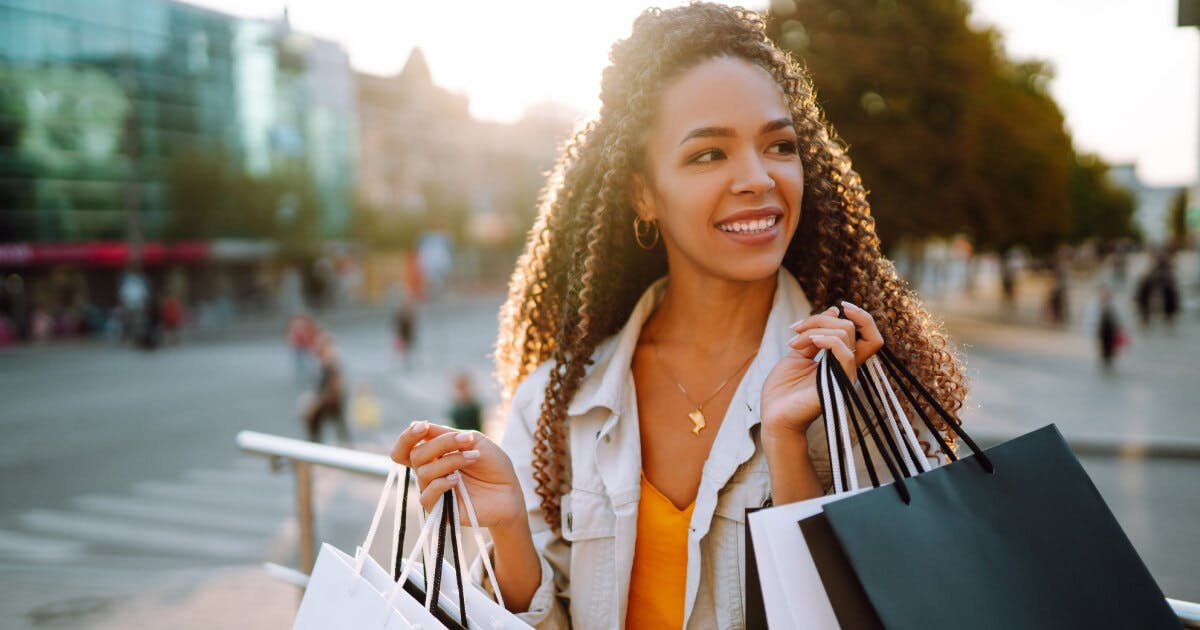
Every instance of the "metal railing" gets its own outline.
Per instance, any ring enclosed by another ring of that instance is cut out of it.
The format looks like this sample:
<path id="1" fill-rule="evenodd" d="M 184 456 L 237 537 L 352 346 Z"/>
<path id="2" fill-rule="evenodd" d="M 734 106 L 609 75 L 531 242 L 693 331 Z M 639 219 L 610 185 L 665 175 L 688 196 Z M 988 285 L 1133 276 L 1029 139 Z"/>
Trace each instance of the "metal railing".
<path id="1" fill-rule="evenodd" d="M 388 456 L 251 431 L 240 431 L 236 438 L 237 445 L 242 451 L 270 458 L 272 469 L 279 470 L 287 463 L 293 470 L 295 482 L 297 519 L 299 530 L 299 566 L 297 571 L 269 564 L 268 569 L 274 576 L 302 587 L 314 566 L 316 547 L 313 522 L 312 471 L 314 466 L 338 469 L 373 477 L 387 477 L 391 460 Z M 1186 627 L 1200 629 L 1200 604 L 1191 602 L 1167 598 L 1168 603 Z"/>

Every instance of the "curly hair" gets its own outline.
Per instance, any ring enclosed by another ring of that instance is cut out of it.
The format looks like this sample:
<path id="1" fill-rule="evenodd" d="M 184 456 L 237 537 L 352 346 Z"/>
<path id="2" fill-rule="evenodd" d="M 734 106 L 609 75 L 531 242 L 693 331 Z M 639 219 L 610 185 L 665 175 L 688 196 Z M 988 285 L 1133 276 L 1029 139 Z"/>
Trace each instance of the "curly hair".
<path id="1" fill-rule="evenodd" d="M 798 280 L 816 312 L 846 299 L 870 311 L 889 345 L 946 409 L 956 412 L 967 394 L 962 365 L 941 329 L 882 254 L 864 188 L 842 144 L 820 110 L 811 81 L 800 65 L 766 38 L 764 19 L 750 10 L 707 3 L 695 3 L 678 9 L 648 9 L 635 20 L 630 37 L 615 43 L 602 79 L 600 113 L 569 140 L 541 195 L 539 213 L 510 281 L 508 298 L 501 310 L 495 361 L 506 407 L 521 380 L 544 362 L 552 362 L 534 436 L 533 473 L 545 520 L 558 530 L 561 496 L 570 490 L 565 417 L 598 344 L 623 327 L 644 289 L 668 271 L 664 246 L 658 245 L 647 252 L 636 244 L 631 226 L 633 176 L 644 168 L 647 132 L 654 123 L 657 99 L 672 79 L 707 60 L 723 56 L 745 60 L 768 71 L 783 91 L 799 140 L 805 178 L 800 223 L 782 263 Z"/>

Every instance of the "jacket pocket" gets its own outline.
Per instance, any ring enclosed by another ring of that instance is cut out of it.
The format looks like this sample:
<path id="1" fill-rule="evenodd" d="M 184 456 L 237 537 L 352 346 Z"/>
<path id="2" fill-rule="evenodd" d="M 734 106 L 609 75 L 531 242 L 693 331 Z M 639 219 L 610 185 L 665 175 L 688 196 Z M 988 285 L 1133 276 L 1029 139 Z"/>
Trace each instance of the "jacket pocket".
<path id="1" fill-rule="evenodd" d="M 561 530 L 565 539 L 571 542 L 615 536 L 616 523 L 615 514 L 607 495 L 575 489 L 562 497 L 561 506 Z"/>

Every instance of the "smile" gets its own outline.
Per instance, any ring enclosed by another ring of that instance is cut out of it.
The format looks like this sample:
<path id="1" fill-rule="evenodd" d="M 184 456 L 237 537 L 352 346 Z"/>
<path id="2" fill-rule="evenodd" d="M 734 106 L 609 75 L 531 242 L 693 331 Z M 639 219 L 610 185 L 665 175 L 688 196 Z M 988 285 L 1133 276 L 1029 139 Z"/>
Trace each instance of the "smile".
<path id="1" fill-rule="evenodd" d="M 734 222 L 718 225 L 717 228 L 722 231 L 731 233 L 748 234 L 752 234 L 766 231 L 774 227 L 778 219 L 776 215 L 772 215 L 761 219 Z"/>

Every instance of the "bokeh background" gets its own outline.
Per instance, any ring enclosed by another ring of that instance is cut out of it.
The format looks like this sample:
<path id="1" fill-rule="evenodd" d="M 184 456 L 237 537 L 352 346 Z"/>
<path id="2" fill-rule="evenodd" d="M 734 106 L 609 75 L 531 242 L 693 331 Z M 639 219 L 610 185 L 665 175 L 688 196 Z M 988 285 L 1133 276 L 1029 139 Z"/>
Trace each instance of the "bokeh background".
<path id="1" fill-rule="evenodd" d="M 484 430 L 497 438 L 504 430 L 489 357 L 504 287 L 535 214 L 538 194 L 563 142 L 597 107 L 599 77 L 612 41 L 625 35 L 645 1 L 380 3 L 361 0 L 0 0 L 0 517 L 0 625 L 13 628 L 288 627 L 297 591 L 263 572 L 262 561 L 298 566 L 298 528 L 291 467 L 239 452 L 234 437 L 242 429 L 304 439 L 304 417 L 336 368 L 349 436 L 326 430 L 325 441 L 378 454 L 414 419 L 450 420 L 478 406 Z M 1168 596 L 1200 602 L 1200 391 L 1194 386 L 1200 340 L 1200 189 L 1196 188 L 1200 127 L 1200 2 L 1185 0 L 1035 2 L 1026 0 L 778 0 L 748 6 L 769 11 L 768 34 L 808 66 L 823 104 L 867 186 L 885 249 L 951 333 L 968 366 L 973 388 L 963 420 L 988 444 L 1055 422 L 1066 436 Z M 314 485 L 317 536 L 348 550 L 363 536 L 380 481 L 318 467 Z M 1101 329 L 1119 330 L 1120 346 L 1110 365 L 1101 361 Z"/>

